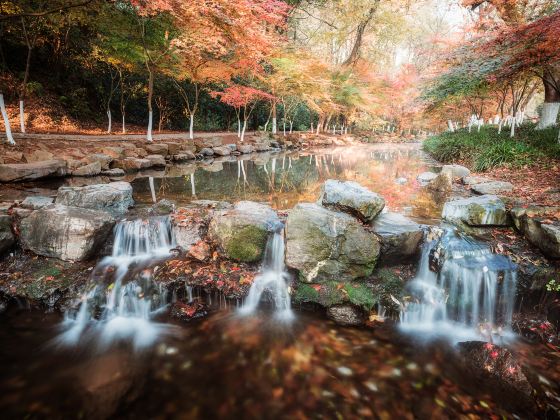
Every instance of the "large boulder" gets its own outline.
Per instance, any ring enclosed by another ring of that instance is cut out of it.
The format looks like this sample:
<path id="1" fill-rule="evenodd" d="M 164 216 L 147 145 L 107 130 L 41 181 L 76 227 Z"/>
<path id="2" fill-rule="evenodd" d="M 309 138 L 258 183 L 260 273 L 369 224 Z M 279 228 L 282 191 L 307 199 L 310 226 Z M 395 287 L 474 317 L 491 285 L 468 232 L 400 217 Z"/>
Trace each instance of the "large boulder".
<path id="1" fill-rule="evenodd" d="M 384 198 L 355 182 L 349 181 L 328 180 L 323 184 L 321 196 L 319 202 L 325 207 L 345 212 L 354 216 L 367 223 L 373 221 L 378 214 L 382 211 L 385 205 Z"/>
<path id="2" fill-rule="evenodd" d="M 380 215 L 376 218 L 372 226 L 375 232 L 381 238 L 381 253 L 379 261 L 380 264 L 400 263 L 411 259 L 416 256 L 423 238 L 423 231 L 420 225 L 402 215 L 397 213 L 387 212 Z"/>
<path id="3" fill-rule="evenodd" d="M 269 232 L 275 228 L 280 222 L 276 213 L 267 205 L 247 201 L 243 201 L 236 204 L 233 209 L 217 212 L 214 215 L 209 226 L 209 236 L 219 247 L 228 258 L 239 261 L 248 262 L 253 262 L 258 261 L 262 258 L 266 244 Z"/>
<path id="4" fill-rule="evenodd" d="M 150 161 L 152 167 L 162 167 L 166 166 L 166 161 L 163 155 L 154 154 L 152 155 L 148 155 L 144 158 L 149 161 Z"/>
<path id="5" fill-rule="evenodd" d="M 380 249 L 379 241 L 376 235 L 368 230 L 356 219 L 346 214 L 330 210 L 316 204 L 304 203 L 296 206 L 289 214 L 286 225 L 286 264 L 290 267 L 300 271 L 300 280 L 305 282 L 316 283 L 327 281 L 348 281 L 367 276 L 372 272 L 378 258 Z"/>
<path id="6" fill-rule="evenodd" d="M 484 195 L 480 196 L 445 202 L 442 215 L 443 219 L 453 223 L 465 223 L 470 226 L 506 226 L 509 224 L 506 209 L 503 201 L 496 196 L 492 195 Z"/>
<path id="7" fill-rule="evenodd" d="M 121 169 L 125 171 L 137 171 L 143 169 L 152 167 L 152 163 L 149 159 L 131 158 L 127 158 L 116 160 L 112 162 L 112 167 L 115 168 Z"/>
<path id="8" fill-rule="evenodd" d="M 429 182 L 428 182 L 426 187 L 430 190 L 434 191 L 443 192 L 450 192 L 452 189 L 453 179 L 449 172 L 441 172 Z"/>
<path id="9" fill-rule="evenodd" d="M 218 155 L 219 156 L 229 156 L 232 152 L 231 148 L 230 148 L 226 146 L 221 146 L 219 147 L 215 147 L 213 148 L 214 154 Z"/>
<path id="10" fill-rule="evenodd" d="M 29 196 L 24 199 L 20 205 L 23 208 L 32 210 L 36 210 L 41 208 L 46 207 L 54 203 L 54 197 L 38 196 Z"/>
<path id="11" fill-rule="evenodd" d="M 112 158 L 117 159 L 121 158 L 125 156 L 124 152 L 124 148 L 120 147 L 105 147 L 100 151 L 105 155 L 109 156 Z"/>
<path id="12" fill-rule="evenodd" d="M 85 157 L 85 159 L 88 163 L 99 162 L 102 170 L 108 170 L 113 159 L 111 156 L 104 154 L 100 153 L 98 154 L 92 154 Z"/>
<path id="13" fill-rule="evenodd" d="M 68 172 L 66 160 L 50 160 L 48 161 L 42 161 L 24 164 L 0 164 L 0 182 L 13 182 L 33 180 L 48 177 L 58 177 L 65 176 Z"/>
<path id="14" fill-rule="evenodd" d="M 512 217 L 515 227 L 534 245 L 538 247 L 545 255 L 551 258 L 560 258 L 560 223 L 553 220 L 550 216 L 555 215 L 560 215 L 560 207 L 531 206 L 526 208 L 518 207 L 512 209 L 510 213 Z"/>
<path id="15" fill-rule="evenodd" d="M 146 146 L 145 145 L 145 150 L 149 153 L 147 154 L 156 155 L 168 156 L 169 147 L 167 144 L 163 143 L 158 143 L 154 144 L 150 144 Z"/>
<path id="16" fill-rule="evenodd" d="M 98 175 L 102 172 L 101 163 L 98 161 L 85 165 L 80 167 L 72 171 L 72 175 L 75 176 L 84 176 L 82 177 L 94 176 Z"/>
<path id="17" fill-rule="evenodd" d="M 22 247 L 39 255 L 57 258 L 68 261 L 80 261 L 92 257 L 97 249 L 103 245 L 111 231 L 114 224 L 114 219 L 110 214 L 104 211 L 61 205 L 55 205 L 34 212 L 20 223 L 20 236 Z"/>
<path id="18" fill-rule="evenodd" d="M 475 193 L 484 195 L 485 194 L 502 194 L 507 192 L 511 192 L 513 190 L 513 186 L 511 183 L 502 181 L 490 181 L 486 182 L 478 183 L 470 185 L 471 190 Z"/>
<path id="19" fill-rule="evenodd" d="M 35 162 L 46 161 L 54 159 L 55 156 L 51 152 L 39 149 L 39 150 L 32 151 L 34 152 L 24 154 L 24 157 L 27 163 L 31 163 Z"/>
<path id="20" fill-rule="evenodd" d="M 12 220 L 10 216 L 6 215 L 0 215 L 0 256 L 6 252 L 10 250 L 15 243 L 15 239 L 11 228 L 12 224 Z"/>
<path id="21" fill-rule="evenodd" d="M 237 146 L 237 149 L 240 153 L 245 154 L 249 154 L 254 152 L 254 147 L 248 144 L 242 144 Z"/>
<path id="22" fill-rule="evenodd" d="M 104 210 L 114 214 L 124 214 L 134 203 L 132 196 L 132 187 L 130 183 L 121 181 L 105 184 L 99 184 L 80 187 L 60 187 L 58 193 L 55 204 L 100 210 Z"/>

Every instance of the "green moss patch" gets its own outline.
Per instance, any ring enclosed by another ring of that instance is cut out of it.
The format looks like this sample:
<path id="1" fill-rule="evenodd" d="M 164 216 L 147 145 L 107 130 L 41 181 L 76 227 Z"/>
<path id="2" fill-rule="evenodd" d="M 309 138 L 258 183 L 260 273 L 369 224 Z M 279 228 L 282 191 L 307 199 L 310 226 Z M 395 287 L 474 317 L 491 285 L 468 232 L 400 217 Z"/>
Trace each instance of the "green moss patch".
<path id="1" fill-rule="evenodd" d="M 245 226 L 236 231 L 226 244 L 224 250 L 228 257 L 235 260 L 243 262 L 255 262 L 261 259 L 265 248 L 268 234 L 266 231 L 255 226 Z"/>

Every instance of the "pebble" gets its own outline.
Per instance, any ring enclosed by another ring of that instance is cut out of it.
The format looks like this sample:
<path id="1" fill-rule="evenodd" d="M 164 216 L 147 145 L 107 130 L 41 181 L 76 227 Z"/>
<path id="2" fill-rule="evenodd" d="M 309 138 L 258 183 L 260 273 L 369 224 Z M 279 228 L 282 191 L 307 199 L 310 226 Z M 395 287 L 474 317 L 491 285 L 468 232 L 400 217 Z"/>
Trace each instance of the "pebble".
<path id="1" fill-rule="evenodd" d="M 344 366 L 341 366 L 337 368 L 337 370 L 341 375 L 346 376 L 351 376 L 353 375 L 353 371 L 349 368 Z"/>
<path id="2" fill-rule="evenodd" d="M 365 386 L 371 391 L 376 392 L 378 391 L 378 387 L 377 386 L 374 382 L 370 381 L 369 381 L 365 383 Z"/>

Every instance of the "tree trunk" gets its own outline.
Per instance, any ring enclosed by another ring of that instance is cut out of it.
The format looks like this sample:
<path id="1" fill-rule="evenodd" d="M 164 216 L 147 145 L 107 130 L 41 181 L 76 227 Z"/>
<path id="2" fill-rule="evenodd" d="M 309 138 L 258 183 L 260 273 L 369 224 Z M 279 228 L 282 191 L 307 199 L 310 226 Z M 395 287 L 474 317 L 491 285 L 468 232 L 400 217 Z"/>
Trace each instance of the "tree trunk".
<path id="1" fill-rule="evenodd" d="M 194 139 L 194 113 L 191 113 L 190 116 L 189 134 L 189 139 Z"/>
<path id="2" fill-rule="evenodd" d="M 244 119 L 243 126 L 241 132 L 240 138 L 240 142 L 244 143 L 244 137 L 246 130 L 247 123 L 247 119 Z"/>
<path id="3" fill-rule="evenodd" d="M 126 134 L 125 116 L 125 115 L 124 111 L 122 114 L 122 134 Z"/>
<path id="4" fill-rule="evenodd" d="M 539 122 L 535 128 L 539 130 L 547 128 L 556 124 L 556 122 L 560 108 L 560 93 L 556 90 L 554 80 L 551 80 L 551 76 L 546 76 L 543 80 L 544 84 L 545 96 L 542 112 Z"/>
<path id="5" fill-rule="evenodd" d="M 32 54 L 33 46 L 30 40 L 29 40 L 27 31 L 25 27 L 24 19 L 22 19 L 23 28 L 27 46 L 28 48 L 25 71 L 23 80 L 20 92 L 20 98 L 19 96 L 20 104 L 20 128 L 22 133 L 25 133 L 24 103 L 24 101 L 26 94 L 26 89 L 30 71 L 31 58 Z"/>
<path id="6" fill-rule="evenodd" d="M 7 140 L 10 145 L 15 145 L 15 142 L 12 135 L 10 124 L 9 120 L 4 101 L 4 98 L 2 93 L 0 93 L 0 110 L 4 120 L 6 136 L 7 136 Z"/>
<path id="7" fill-rule="evenodd" d="M 292 134 L 293 130 L 293 121 L 290 121 L 290 129 L 289 133 Z"/>
<path id="8" fill-rule="evenodd" d="M 515 135 L 515 128 L 516 124 L 515 119 L 513 119 L 511 125 L 510 137 L 513 138 Z"/>
<path id="9" fill-rule="evenodd" d="M 112 131 L 112 116 L 111 111 L 108 107 L 107 111 L 108 121 L 108 127 L 107 132 L 109 135 Z"/>
<path id="10" fill-rule="evenodd" d="M 153 82 L 154 84 L 153 72 L 150 68 L 148 62 L 147 65 L 149 74 L 148 87 L 148 105 L 149 117 L 147 135 L 147 141 L 152 143 L 153 139 L 152 135 L 153 117 L 152 101 L 153 93 Z"/>
<path id="11" fill-rule="evenodd" d="M 273 135 L 277 134 L 277 113 L 276 104 L 277 103 L 273 102 L 272 107 L 272 133 Z"/>
<path id="12" fill-rule="evenodd" d="M 238 116 L 238 134 L 237 132 L 238 138 L 241 138 L 241 121 L 239 115 Z"/>
<path id="13" fill-rule="evenodd" d="M 149 177 L 149 185 L 153 202 L 155 203 L 157 202 L 155 190 L 154 183 L 154 179 L 153 177 Z"/>

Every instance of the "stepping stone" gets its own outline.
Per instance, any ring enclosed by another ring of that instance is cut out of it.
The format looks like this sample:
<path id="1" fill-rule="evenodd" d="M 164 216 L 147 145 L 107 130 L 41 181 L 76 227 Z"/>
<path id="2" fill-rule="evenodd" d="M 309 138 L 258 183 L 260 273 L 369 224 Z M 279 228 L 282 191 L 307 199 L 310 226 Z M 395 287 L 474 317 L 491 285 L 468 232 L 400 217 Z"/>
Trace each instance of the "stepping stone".
<path id="1" fill-rule="evenodd" d="M 510 192 L 513 190 L 513 186 L 510 182 L 496 181 L 492 181 L 488 182 L 476 184 L 470 186 L 472 191 L 478 194 L 501 194 L 506 192 Z"/>
<path id="2" fill-rule="evenodd" d="M 420 174 L 417 177 L 418 182 L 423 186 L 427 185 L 429 182 L 436 178 L 438 174 L 437 174 L 433 172 L 424 172 Z"/>
<path id="3" fill-rule="evenodd" d="M 33 180 L 48 177 L 59 177 L 67 175 L 68 171 L 66 161 L 62 160 L 50 160 L 24 164 L 0 164 L 0 182 L 15 182 Z"/>
<path id="4" fill-rule="evenodd" d="M 484 195 L 480 196 L 445 202 L 443 210 L 442 218 L 452 223 L 465 223 L 470 226 L 506 226 L 509 224 L 504 202 L 494 195 Z"/>
<path id="5" fill-rule="evenodd" d="M 450 174 L 453 179 L 466 177 L 470 175 L 470 170 L 467 168 L 463 166 L 459 165 L 444 165 L 442 168 L 442 173 L 446 173 Z"/>

